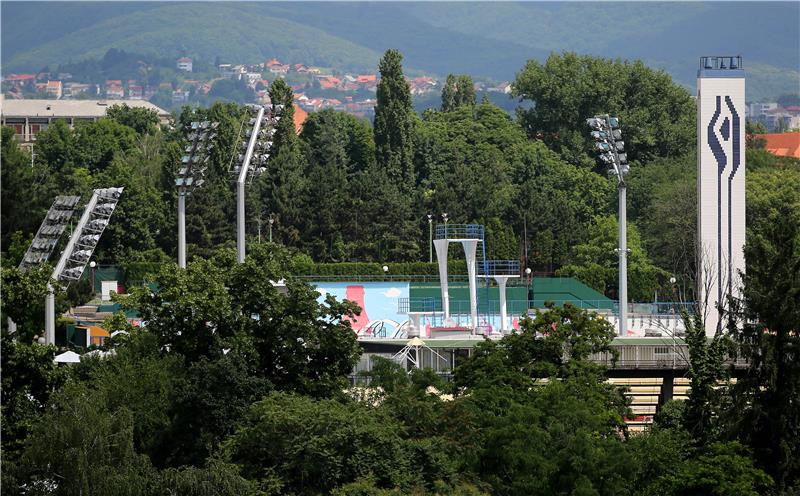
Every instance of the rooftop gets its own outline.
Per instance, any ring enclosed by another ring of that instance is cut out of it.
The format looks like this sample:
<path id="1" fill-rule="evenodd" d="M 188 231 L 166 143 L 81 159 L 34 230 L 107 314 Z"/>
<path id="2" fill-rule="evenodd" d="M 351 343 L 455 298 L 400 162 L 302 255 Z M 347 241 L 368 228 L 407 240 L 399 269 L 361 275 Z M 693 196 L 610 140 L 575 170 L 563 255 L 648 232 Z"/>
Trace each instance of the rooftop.
<path id="1" fill-rule="evenodd" d="M 37 99 L 22 99 L 8 100 L 2 99 L 0 103 L 0 112 L 5 117 L 51 117 L 55 118 L 64 117 L 99 118 L 105 116 L 108 108 L 114 105 L 127 105 L 131 107 L 142 107 L 156 111 L 161 119 L 171 118 L 171 113 L 149 102 L 140 100 L 59 100 Z"/>
<path id="2" fill-rule="evenodd" d="M 776 156 L 783 156 L 792 157 L 800 159 L 800 132 L 792 133 L 761 134 L 757 136 L 766 140 L 765 149 Z"/>

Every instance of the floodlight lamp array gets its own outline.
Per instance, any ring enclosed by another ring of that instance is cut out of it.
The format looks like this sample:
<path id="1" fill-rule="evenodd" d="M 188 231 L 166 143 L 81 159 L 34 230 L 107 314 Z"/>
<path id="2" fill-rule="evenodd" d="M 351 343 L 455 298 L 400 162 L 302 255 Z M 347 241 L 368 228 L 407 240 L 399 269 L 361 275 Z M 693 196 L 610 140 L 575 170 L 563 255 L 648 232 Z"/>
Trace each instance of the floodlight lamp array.
<path id="1" fill-rule="evenodd" d="M 627 155 L 624 151 L 624 141 L 622 141 L 622 132 L 620 128 L 620 122 L 617 117 L 603 116 L 597 116 L 587 119 L 586 124 L 591 130 L 590 135 L 594 141 L 594 149 L 599 153 L 598 158 L 605 164 L 610 166 L 609 175 L 616 176 L 620 184 L 624 183 L 624 177 L 629 173 L 630 169 L 627 159 Z"/>
<path id="2" fill-rule="evenodd" d="M 250 118 L 248 122 L 249 126 L 239 144 L 239 150 L 234 161 L 234 166 L 231 171 L 234 178 L 239 178 L 242 172 L 242 168 L 246 167 L 246 179 L 249 184 L 257 177 L 266 171 L 266 166 L 269 160 L 277 124 L 280 118 L 279 112 L 283 109 L 281 105 L 270 107 L 266 106 L 262 109 L 256 105 L 250 108 L 256 112 L 256 116 Z M 248 162 L 248 151 L 250 151 L 250 157 Z"/>
<path id="3" fill-rule="evenodd" d="M 19 268 L 24 270 L 33 265 L 46 262 L 52 253 L 62 234 L 73 215 L 75 207 L 80 200 L 80 196 L 57 196 L 48 211 L 42 223 L 21 262 Z"/>
<path id="4" fill-rule="evenodd" d="M 115 188 L 104 188 L 95 190 L 78 225 L 65 251 L 66 259 L 57 266 L 54 278 L 64 281 L 74 281 L 80 278 L 98 243 L 104 230 L 107 226 L 123 191 L 121 187 Z"/>
<path id="5" fill-rule="evenodd" d="M 210 158 L 208 152 L 213 148 L 218 122 L 201 121 L 191 122 L 187 137 L 188 143 L 185 147 L 176 179 L 176 186 L 180 188 L 183 195 L 200 186 L 204 183 L 204 177 Z"/>

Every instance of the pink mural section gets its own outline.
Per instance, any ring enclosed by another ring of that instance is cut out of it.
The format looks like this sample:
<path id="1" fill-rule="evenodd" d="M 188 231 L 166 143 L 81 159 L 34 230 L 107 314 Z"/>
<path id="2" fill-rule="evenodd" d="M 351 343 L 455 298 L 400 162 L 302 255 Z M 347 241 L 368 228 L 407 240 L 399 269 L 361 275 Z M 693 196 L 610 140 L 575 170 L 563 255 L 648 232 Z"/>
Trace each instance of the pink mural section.
<path id="1" fill-rule="evenodd" d="M 363 285 L 348 285 L 346 288 L 346 294 L 345 298 L 357 304 L 362 309 L 361 314 L 352 318 L 347 318 L 351 323 L 352 328 L 356 330 L 362 329 L 364 327 L 370 322 L 367 313 L 367 307 L 365 303 L 365 290 Z"/>

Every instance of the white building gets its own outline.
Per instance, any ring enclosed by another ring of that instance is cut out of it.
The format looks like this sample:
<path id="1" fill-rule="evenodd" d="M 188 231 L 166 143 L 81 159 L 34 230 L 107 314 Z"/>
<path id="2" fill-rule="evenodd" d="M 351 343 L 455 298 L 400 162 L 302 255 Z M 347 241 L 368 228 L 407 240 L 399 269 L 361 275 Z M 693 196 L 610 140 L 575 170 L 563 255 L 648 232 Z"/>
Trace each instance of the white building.
<path id="1" fill-rule="evenodd" d="M 182 57 L 177 60 L 177 69 L 187 72 L 192 72 L 192 68 L 193 60 L 188 57 Z"/>
<path id="2" fill-rule="evenodd" d="M 161 124 L 167 124 L 171 122 L 172 116 L 166 111 L 146 101 L 96 100 L 57 100 L 35 99 L 18 99 L 6 100 L 0 96 L 0 123 L 15 128 L 15 137 L 20 144 L 24 146 L 32 147 L 38 133 L 47 128 L 53 121 L 63 119 L 71 128 L 76 122 L 85 121 L 92 121 L 105 117 L 109 107 L 116 105 L 126 105 L 130 107 L 145 108 L 153 110 L 157 113 Z"/>

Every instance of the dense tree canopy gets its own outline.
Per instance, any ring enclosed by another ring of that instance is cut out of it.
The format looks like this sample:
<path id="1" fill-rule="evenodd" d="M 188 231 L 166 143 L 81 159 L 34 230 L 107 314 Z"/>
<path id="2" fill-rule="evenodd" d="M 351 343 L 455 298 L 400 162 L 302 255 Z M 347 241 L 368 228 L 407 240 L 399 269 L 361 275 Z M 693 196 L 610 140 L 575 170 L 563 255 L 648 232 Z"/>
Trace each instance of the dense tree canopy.
<path id="1" fill-rule="evenodd" d="M 530 136 L 542 139 L 572 163 L 593 164 L 587 153 L 591 148 L 585 120 L 597 114 L 611 114 L 620 118 L 627 153 L 632 160 L 646 161 L 658 157 L 678 157 L 695 146 L 695 106 L 688 91 L 672 81 L 667 73 L 650 69 L 640 61 L 632 62 L 606 59 L 566 52 L 562 54 L 551 54 L 543 64 L 535 60 L 530 60 L 518 74 L 513 85 L 513 94 L 523 100 L 529 100 L 534 104 L 531 108 L 519 111 L 519 120 Z"/>
<path id="2" fill-rule="evenodd" d="M 37 136 L 33 158 L 18 146 L 9 127 L 2 135 L 2 422 L 3 490 L 11 494 L 573 494 L 577 495 L 794 494 L 798 487 L 798 307 L 800 176 L 797 160 L 775 157 L 762 149 L 748 149 L 747 264 L 743 296 L 729 310 L 747 325 L 709 342 L 698 322 L 690 323 L 690 401 L 662 406 L 651 431 L 634 436 L 625 429 L 629 406 L 623 390 L 606 382 L 604 369 L 588 360 L 593 353 L 610 353 L 613 330 L 604 318 L 570 306 L 545 308 L 521 322 L 519 333 L 477 344 L 469 358 L 456 360 L 452 384 L 431 370 L 407 370 L 390 360 L 376 359 L 371 376 L 349 377 L 361 353 L 347 318 L 360 311 L 350 303 L 326 299 L 293 275 L 313 273 L 319 262 L 366 261 L 380 273 L 382 263 L 427 261 L 427 216 L 485 225 L 489 258 L 517 260 L 537 271 L 573 275 L 613 297 L 616 284 L 616 187 L 590 159 L 584 119 L 599 111 L 619 114 L 632 163 L 629 187 L 630 296 L 648 302 L 676 274 L 683 288 L 692 286 L 696 213 L 694 105 L 686 91 L 645 65 L 566 53 L 527 63 L 514 82 L 515 95 L 526 101 L 516 120 L 488 101 L 476 103 L 470 76 L 448 77 L 440 107 L 415 115 L 399 52 L 390 50 L 382 57 L 375 124 L 330 109 L 310 115 L 298 137 L 294 124 L 291 87 L 279 78 L 269 89 L 273 108 L 280 117 L 267 170 L 248 187 L 248 259 L 236 265 L 233 250 L 235 207 L 231 176 L 232 163 L 251 111 L 230 102 L 183 110 L 173 126 L 159 127 L 153 113 L 122 107 L 109 108 L 108 118 L 71 127 L 58 119 Z M 107 320 L 107 328 L 127 331 L 104 344 L 109 354 L 66 369 L 52 364 L 56 348 L 32 342 L 43 326 L 43 297 L 50 274 L 46 265 L 23 272 L 15 268 L 56 193 L 89 195 L 94 187 L 124 186 L 125 192 L 93 258 L 125 269 L 130 294 L 118 301 L 139 312 L 145 327 L 134 329 L 120 313 Z M 192 120 L 219 122 L 204 185 L 189 197 L 187 222 L 190 262 L 187 270 L 175 267 L 175 178 Z M 748 370 L 734 387 L 719 388 L 728 377 L 724 356 L 747 357 Z M 287 277 L 286 295 L 270 282 Z M 6 316 L 17 323 L 17 334 L 11 334 Z M 275 236 L 267 243 L 267 219 Z"/>

